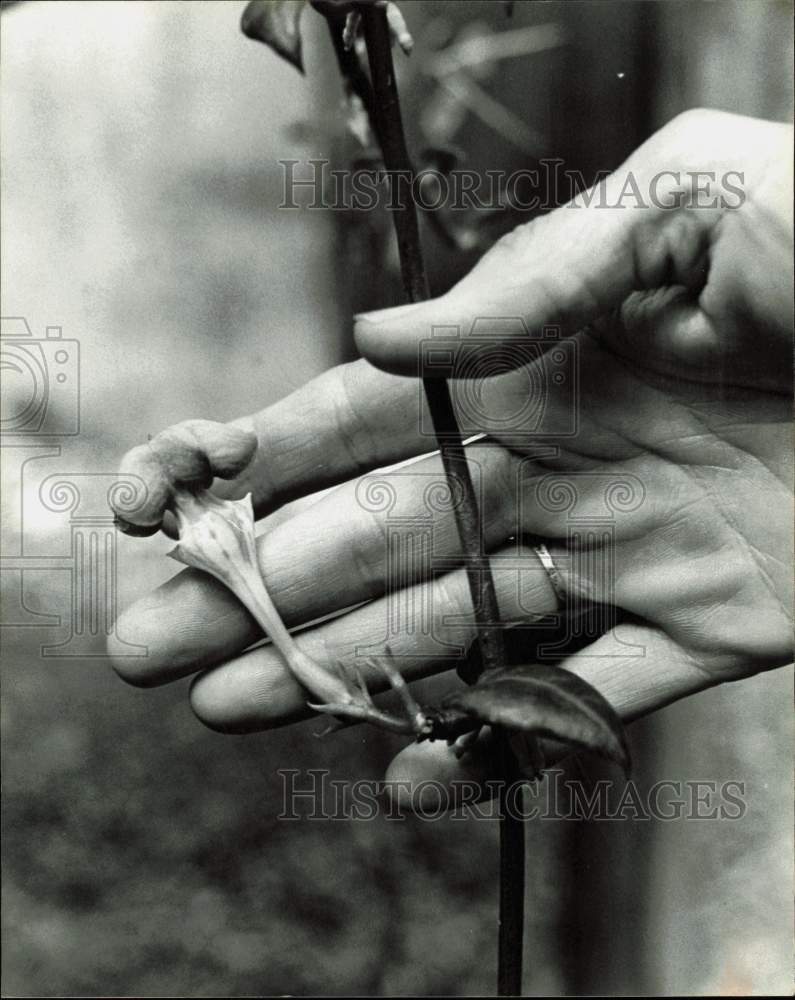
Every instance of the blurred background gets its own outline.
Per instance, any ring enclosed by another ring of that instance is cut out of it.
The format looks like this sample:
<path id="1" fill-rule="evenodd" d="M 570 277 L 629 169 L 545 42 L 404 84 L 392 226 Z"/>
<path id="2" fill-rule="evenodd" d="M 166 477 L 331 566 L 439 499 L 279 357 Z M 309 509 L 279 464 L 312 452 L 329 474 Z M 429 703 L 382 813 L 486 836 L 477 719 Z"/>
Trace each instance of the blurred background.
<path id="1" fill-rule="evenodd" d="M 196 415 L 221 421 L 264 406 L 353 353 L 350 318 L 353 310 L 398 301 L 399 285 L 387 218 L 371 213 L 281 211 L 281 160 L 331 156 L 341 168 L 360 153 L 345 128 L 340 87 L 322 19 L 308 8 L 303 15 L 306 78 L 239 33 L 240 2 L 37 2 L 5 5 L 2 15 L 2 294 L 4 379 L 19 391 L 22 355 L 48 374 L 40 425 L 19 434 L 18 411 L 3 423 L 3 995 L 163 996 L 489 994 L 495 976 L 497 827 L 489 821 L 278 822 L 283 790 L 277 768 L 329 767 L 332 779 L 379 778 L 400 742 L 380 732 L 352 730 L 318 743 L 313 723 L 245 738 L 207 732 L 190 714 L 184 682 L 149 692 L 126 687 L 113 676 L 96 635 L 113 610 L 77 586 L 76 558 L 90 559 L 120 607 L 173 574 L 165 540 L 113 539 L 104 497 L 122 452 L 173 422 Z M 654 823 L 543 822 L 530 826 L 526 990 L 529 994 L 789 994 L 792 938 L 791 673 L 787 670 L 700 695 L 631 727 L 639 786 L 666 780 L 745 781 L 747 810 L 742 820 Z M 398 56 L 411 149 L 442 148 L 477 170 L 528 167 L 540 156 L 558 156 L 587 175 L 617 165 L 639 142 L 680 110 L 700 104 L 785 121 L 792 117 L 792 7 L 778 1 L 517 3 L 509 20 L 501 3 L 403 2 L 418 47 L 409 61 Z M 424 227 L 434 289 L 442 292 L 515 218 L 510 213 Z M 439 56 L 468 41 L 477 58 L 456 76 L 439 77 Z M 107 541 L 114 565 L 100 566 L 90 538 Z"/>

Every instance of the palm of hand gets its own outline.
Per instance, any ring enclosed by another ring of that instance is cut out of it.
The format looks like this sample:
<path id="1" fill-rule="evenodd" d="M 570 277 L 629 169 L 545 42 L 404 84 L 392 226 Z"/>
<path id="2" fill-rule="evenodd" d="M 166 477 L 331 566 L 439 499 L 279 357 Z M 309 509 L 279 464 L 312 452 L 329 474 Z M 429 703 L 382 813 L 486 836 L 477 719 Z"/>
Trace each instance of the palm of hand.
<path id="1" fill-rule="evenodd" d="M 510 535 L 523 533 L 545 538 L 571 593 L 628 611 L 632 619 L 585 648 L 563 664 L 592 682 L 626 718 L 647 712 L 701 688 L 791 660 L 791 581 L 786 564 L 791 552 L 791 458 L 789 385 L 792 294 L 782 275 L 791 269 L 791 202 L 783 143 L 790 142 L 787 128 L 709 112 L 682 115 L 654 137 L 626 164 L 645 187 L 664 163 L 683 172 L 679 195 L 691 198 L 686 179 L 694 162 L 718 175 L 734 167 L 738 148 L 749 152 L 744 168 L 748 200 L 736 211 L 581 212 L 564 208 L 519 229 L 499 243 L 458 286 L 440 299 L 362 318 L 355 330 L 360 349 L 376 365 L 416 375 L 417 348 L 435 324 L 469 330 L 476 316 L 523 316 L 530 329 L 557 322 L 572 331 L 597 316 L 604 317 L 578 336 L 580 385 L 574 395 L 549 377 L 550 352 L 530 366 L 481 383 L 477 418 L 461 424 L 488 433 L 497 447 L 469 449 L 472 463 L 484 462 L 483 522 L 497 575 L 502 572 L 501 610 L 507 621 L 547 615 L 558 600 L 530 545 L 519 552 L 534 579 L 525 590 L 515 586 Z M 429 440 L 418 422 L 416 385 L 381 374 L 363 362 L 332 371 L 239 426 L 254 432 L 245 456 L 230 427 L 207 426 L 209 464 L 218 476 L 237 474 L 222 457 L 234 452 L 239 473 L 257 444 L 256 456 L 226 490 L 237 496 L 251 490 L 260 513 L 329 485 L 345 484 L 312 506 L 291 515 L 259 540 L 266 579 L 289 624 L 302 624 L 351 607 L 353 611 L 303 632 L 298 643 L 327 658 L 350 658 L 356 642 L 379 641 L 389 609 L 383 518 L 361 508 L 356 477 L 427 451 Z M 304 697 L 266 646 L 240 655 L 258 635 L 230 597 L 211 582 L 184 573 L 127 613 L 131 628 L 148 640 L 151 653 L 139 671 L 120 658 L 116 668 L 133 683 L 156 684 L 210 666 L 192 690 L 198 716 L 224 728 L 262 728 L 300 712 Z M 427 600 L 438 619 L 456 619 L 471 641 L 471 608 L 460 573 L 429 583 L 414 562 L 400 574 L 411 601 Z M 573 483 L 576 518 L 604 517 L 606 488 L 630 477 L 641 502 L 618 507 L 607 534 L 587 539 L 572 533 L 572 509 L 541 500 L 557 479 Z M 412 627 L 398 638 L 407 678 L 425 673 L 436 652 Z M 423 504 L 425 475 L 441 475 L 438 458 L 396 478 L 407 511 Z M 161 521 L 166 495 L 156 492 L 138 520 L 150 534 Z M 446 555 L 453 555 L 458 541 L 449 515 L 440 525 Z M 146 480 L 148 453 L 131 452 L 132 469 Z M 520 425 L 541 385 L 545 404 Z M 472 385 L 452 382 L 460 410 Z"/>
<path id="2" fill-rule="evenodd" d="M 603 514 L 605 485 L 630 477 L 643 494 L 642 504 L 616 516 L 611 552 L 603 550 L 594 558 L 571 561 L 566 585 L 598 600 L 608 600 L 664 632 L 712 684 L 788 662 L 791 658 L 791 579 L 786 562 L 793 543 L 787 510 L 791 509 L 791 401 L 776 391 L 670 378 L 669 346 L 638 339 L 629 322 L 616 322 L 596 335 L 579 335 L 578 433 L 570 439 L 559 438 L 560 454 L 545 463 L 545 479 L 537 468 L 526 475 L 520 489 L 527 500 L 521 529 L 565 539 L 572 513 L 539 509 L 539 481 L 549 490 L 557 482 L 570 481 L 577 492 L 578 516 L 597 517 Z M 517 372 L 502 377 L 493 394 L 505 412 L 517 412 L 517 395 L 527 391 L 527 373 Z M 551 433 L 567 419 L 561 409 L 572 402 L 551 396 L 539 431 Z M 517 466 L 534 449 L 532 436 L 525 445 L 499 431 Z M 640 345 L 634 359 L 621 356 L 629 345 Z M 671 329 L 660 318 L 666 310 L 655 309 L 658 329 Z M 624 315 L 638 316 L 637 302 Z"/>

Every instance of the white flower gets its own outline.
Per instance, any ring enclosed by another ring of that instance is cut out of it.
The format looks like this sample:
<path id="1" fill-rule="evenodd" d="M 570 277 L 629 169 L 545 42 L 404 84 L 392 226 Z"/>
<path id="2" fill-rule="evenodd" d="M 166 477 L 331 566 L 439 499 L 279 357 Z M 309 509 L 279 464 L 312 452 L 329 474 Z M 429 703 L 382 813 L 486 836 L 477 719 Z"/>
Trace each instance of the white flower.
<path id="1" fill-rule="evenodd" d="M 174 494 L 173 504 L 179 527 L 179 542 L 169 555 L 182 563 L 210 574 L 227 586 L 247 608 L 280 652 L 294 676 L 320 703 L 309 706 L 321 712 L 351 719 L 366 721 L 400 732 L 427 733 L 427 724 L 423 712 L 413 700 L 403 679 L 393 667 L 382 663 L 381 668 L 390 683 L 399 693 L 406 709 L 407 718 L 401 719 L 380 710 L 372 702 L 363 678 L 357 669 L 351 677 L 340 664 L 333 673 L 299 650 L 284 624 L 268 593 L 261 576 L 256 547 L 253 508 L 250 494 L 241 500 L 223 500 L 206 491 L 191 492 L 177 489 Z"/>

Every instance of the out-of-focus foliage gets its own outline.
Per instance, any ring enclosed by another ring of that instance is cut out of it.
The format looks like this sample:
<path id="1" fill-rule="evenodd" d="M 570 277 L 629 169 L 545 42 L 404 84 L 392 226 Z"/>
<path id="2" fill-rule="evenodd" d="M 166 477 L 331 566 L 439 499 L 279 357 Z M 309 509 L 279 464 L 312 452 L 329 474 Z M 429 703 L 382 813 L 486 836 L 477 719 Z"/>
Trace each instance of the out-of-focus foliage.
<path id="1" fill-rule="evenodd" d="M 282 821 L 282 769 L 329 768 L 331 780 L 379 779 L 399 740 L 361 727 L 319 742 L 311 737 L 317 723 L 255 736 L 229 737 L 203 730 L 187 707 L 187 683 L 142 692 L 122 685 L 102 659 L 42 659 L 39 647 L 63 639 L 63 628 L 3 630 L 3 993 L 9 995 L 239 996 L 257 994 L 482 994 L 494 986 L 496 827 L 491 820 Z M 112 472 L 126 449 L 181 418 L 222 419 L 260 408 L 340 359 L 351 296 L 374 297 L 382 258 L 360 240 L 356 260 L 342 255 L 340 214 L 280 211 L 280 159 L 328 155 L 341 95 L 322 18 L 305 16 L 308 80 L 239 35 L 241 4 L 164 2 L 156 3 L 24 3 L 3 12 L 3 313 L 27 318 L 36 337 L 51 323 L 81 342 L 81 430 L 41 472 Z M 791 737 L 789 678 L 781 674 L 702 695 L 632 729 L 637 780 L 745 779 L 749 812 L 740 823 L 531 823 L 528 933 L 530 986 L 537 993 L 611 992 L 781 992 L 791 945 L 789 763 L 781 748 Z M 686 4 L 700 41 L 687 65 L 697 81 L 710 37 L 729 58 L 710 58 L 710 95 L 719 93 L 745 46 L 753 57 L 743 79 L 758 72 L 786 4 Z M 595 50 L 602 92 L 567 96 L 606 146 L 627 134 L 632 93 L 606 55 L 618 35 L 592 26 L 612 5 L 529 4 L 547 15 L 575 7 L 581 48 L 563 65 L 576 68 Z M 537 127 L 571 131 L 558 62 L 510 63 L 485 82 Z M 119 539 L 120 604 L 171 576 L 166 539 Z M 470 166 L 514 166 L 517 150 L 500 147 L 485 122 L 468 117 L 452 140 L 467 138 Z M 69 617 L 68 572 L 28 573 L 26 596 L 31 607 Z M 404 66 L 407 120 L 416 122 L 428 89 L 411 68 L 431 39 L 416 30 L 418 48 Z M 38 526 L 30 545 L 41 555 L 68 555 L 69 526 L 52 518 Z M 404 6 L 413 32 L 420 15 L 450 24 L 452 3 Z M 501 4 L 466 3 L 466 18 L 505 22 Z M 451 254 L 429 253 L 437 286 L 452 279 Z M 666 117 L 697 99 L 689 92 L 666 105 Z M 509 27 L 520 28 L 530 15 L 517 3 Z M 4 479 L 4 501 L 15 499 L 18 483 Z M 632 21 L 632 5 L 618 4 L 621 25 Z M 770 72 L 792 60 L 769 58 Z"/>
<path id="2" fill-rule="evenodd" d="M 298 70 L 303 72 L 302 44 L 299 23 L 306 0 L 251 0 L 244 10 L 241 21 L 241 28 L 246 37 L 263 42 Z"/>
<path id="3" fill-rule="evenodd" d="M 321 741 L 311 738 L 318 722 L 253 738 L 225 737 L 205 731 L 189 713 L 184 685 L 158 692 L 124 690 L 101 663 L 58 668 L 40 663 L 27 643 L 7 646 L 4 656 L 6 732 L 4 755 L 4 993 L 12 995 L 218 995 L 424 992 L 473 993 L 490 991 L 493 915 L 496 898 L 496 825 L 491 822 L 392 820 L 281 821 L 283 784 L 276 767 L 300 769 L 295 786 L 307 788 L 306 768 L 329 768 L 329 781 L 382 777 L 391 744 L 380 734 L 359 730 Z M 295 811 L 311 813 L 311 804 L 298 801 Z"/>

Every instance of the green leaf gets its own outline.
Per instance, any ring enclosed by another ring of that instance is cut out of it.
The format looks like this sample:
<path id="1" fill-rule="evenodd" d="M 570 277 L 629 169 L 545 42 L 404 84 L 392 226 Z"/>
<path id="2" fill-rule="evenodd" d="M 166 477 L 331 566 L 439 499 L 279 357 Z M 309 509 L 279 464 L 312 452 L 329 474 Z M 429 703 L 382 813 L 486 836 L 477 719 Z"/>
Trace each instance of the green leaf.
<path id="1" fill-rule="evenodd" d="M 244 10 L 241 20 L 241 29 L 247 37 L 264 43 L 303 74 L 304 70 L 302 54 L 302 43 L 299 22 L 301 13 L 305 5 L 305 0 L 251 0 Z"/>
<path id="2" fill-rule="evenodd" d="M 624 727 L 617 714 L 600 693 L 580 677 L 562 668 L 543 664 L 531 664 L 485 672 L 475 685 L 449 694 L 431 713 L 437 732 L 461 732 L 476 722 L 498 726 L 560 741 L 576 749 L 590 751 L 619 763 L 628 772 L 630 761 Z"/>

